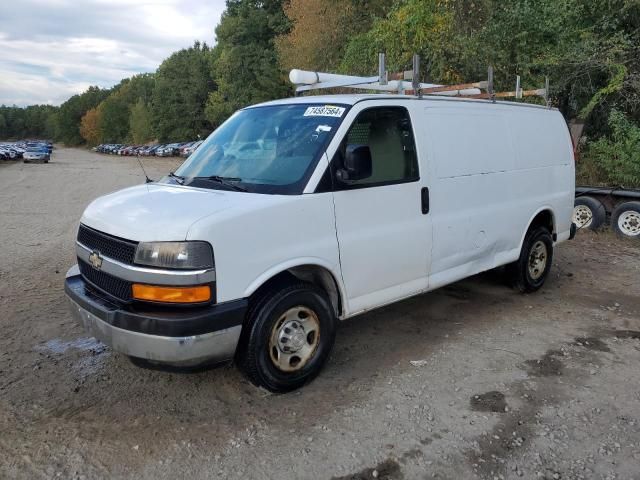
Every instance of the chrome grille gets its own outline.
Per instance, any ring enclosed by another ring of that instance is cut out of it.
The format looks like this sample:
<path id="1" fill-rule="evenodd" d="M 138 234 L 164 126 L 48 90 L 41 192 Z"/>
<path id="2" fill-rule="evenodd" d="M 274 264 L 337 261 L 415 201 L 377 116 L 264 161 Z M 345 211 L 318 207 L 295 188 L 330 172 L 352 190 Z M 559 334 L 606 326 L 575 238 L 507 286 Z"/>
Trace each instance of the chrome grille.
<path id="1" fill-rule="evenodd" d="M 133 264 L 138 243 L 103 233 L 80 224 L 77 241 L 91 250 L 100 252 L 100 254 L 126 264 Z"/>
<path id="2" fill-rule="evenodd" d="M 78 259 L 78 263 L 81 275 L 87 281 L 95 287 L 120 300 L 127 302 L 132 300 L 131 282 L 126 281 L 113 276 L 101 271 L 97 270 L 80 259 Z"/>

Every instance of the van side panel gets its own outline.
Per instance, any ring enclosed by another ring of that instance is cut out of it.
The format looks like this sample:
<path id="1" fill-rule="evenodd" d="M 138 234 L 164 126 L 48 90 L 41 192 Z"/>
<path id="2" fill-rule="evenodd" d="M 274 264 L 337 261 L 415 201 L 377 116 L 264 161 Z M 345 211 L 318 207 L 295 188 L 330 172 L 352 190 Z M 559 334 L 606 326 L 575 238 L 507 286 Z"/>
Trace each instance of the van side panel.
<path id="1" fill-rule="evenodd" d="M 524 235 L 532 218 L 543 209 L 550 209 L 556 219 L 556 232 L 561 240 L 568 238 L 573 204 L 574 173 L 571 145 L 566 125 L 558 111 L 511 105 L 468 102 L 431 102 L 424 110 L 423 134 L 421 138 L 428 156 L 423 159 L 430 176 L 431 210 L 433 225 L 433 245 L 429 284 L 430 289 L 513 261 L 518 258 Z"/>
<path id="2" fill-rule="evenodd" d="M 513 218 L 513 225 L 521 225 L 521 245 L 530 221 L 534 215 L 544 208 L 548 208 L 553 213 L 555 234 L 559 243 L 569 238 L 572 219 L 575 191 L 575 167 L 572 143 L 566 122 L 560 113 L 554 110 L 527 108 L 512 108 L 509 114 L 509 124 L 512 131 L 517 153 L 515 179 L 518 183 L 518 194 L 512 199 L 516 207 L 512 213 L 523 211 L 530 214 L 528 218 Z"/>
<path id="3" fill-rule="evenodd" d="M 575 190 L 575 167 L 572 143 L 566 122 L 557 110 L 530 109 L 526 112 L 519 112 L 514 108 L 509 114 L 510 124 L 517 147 L 517 169 L 520 188 L 520 194 L 514 198 L 514 202 L 533 215 L 545 205 L 553 212 L 556 233 L 558 243 L 569 238 L 572 219 Z M 521 244 L 529 223 L 525 221 L 525 228 L 522 232 Z"/>

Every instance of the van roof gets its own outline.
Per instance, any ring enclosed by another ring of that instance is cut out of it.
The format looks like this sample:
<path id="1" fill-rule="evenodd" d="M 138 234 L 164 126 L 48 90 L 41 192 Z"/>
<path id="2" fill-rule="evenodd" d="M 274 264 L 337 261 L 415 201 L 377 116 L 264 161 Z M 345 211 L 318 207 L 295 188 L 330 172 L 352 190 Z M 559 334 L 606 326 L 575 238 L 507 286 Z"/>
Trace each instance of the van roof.
<path id="1" fill-rule="evenodd" d="M 335 95 L 317 95 L 301 96 L 281 99 L 265 102 L 247 107 L 248 108 L 292 104 L 305 104 L 309 103 L 330 104 L 339 104 L 354 105 L 363 101 L 372 100 L 421 101 L 469 102 L 483 104 L 535 108 L 546 110 L 558 110 L 541 105 L 518 102 L 511 102 L 501 100 L 493 103 L 486 99 L 476 99 L 464 97 L 457 97 L 438 95 L 425 95 L 420 98 L 414 95 L 364 94 L 337 94 Z"/>

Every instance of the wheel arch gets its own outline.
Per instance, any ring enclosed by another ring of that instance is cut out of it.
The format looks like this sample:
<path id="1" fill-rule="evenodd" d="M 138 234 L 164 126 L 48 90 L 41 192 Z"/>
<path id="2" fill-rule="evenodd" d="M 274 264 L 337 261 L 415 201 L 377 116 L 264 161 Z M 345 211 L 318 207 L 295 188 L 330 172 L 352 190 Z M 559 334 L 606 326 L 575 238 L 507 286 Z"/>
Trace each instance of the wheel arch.
<path id="1" fill-rule="evenodd" d="M 520 250 L 522 247 L 527 233 L 536 227 L 541 226 L 548 228 L 555 243 L 557 238 L 556 223 L 555 214 L 554 216 L 553 209 L 549 206 L 545 206 L 538 209 L 530 218 L 527 224 L 527 228 L 522 234 L 520 242 Z"/>
<path id="2" fill-rule="evenodd" d="M 339 276 L 332 267 L 318 259 L 297 259 L 269 269 L 253 281 L 245 291 L 244 297 L 249 298 L 258 295 L 268 289 L 291 282 L 291 277 L 314 284 L 326 292 L 338 319 L 345 314 L 345 294 L 343 286 L 339 280 Z"/>

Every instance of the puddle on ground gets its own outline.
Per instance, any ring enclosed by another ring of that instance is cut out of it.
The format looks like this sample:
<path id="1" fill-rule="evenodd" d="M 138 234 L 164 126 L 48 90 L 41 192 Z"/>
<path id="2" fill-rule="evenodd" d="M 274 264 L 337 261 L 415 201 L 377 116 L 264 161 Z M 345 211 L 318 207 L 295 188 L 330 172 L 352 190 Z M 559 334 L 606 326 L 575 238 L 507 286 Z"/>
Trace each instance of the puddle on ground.
<path id="1" fill-rule="evenodd" d="M 613 332 L 614 336 L 621 339 L 631 339 L 640 340 L 640 331 L 628 330 L 617 330 Z"/>
<path id="2" fill-rule="evenodd" d="M 91 376 L 97 374 L 104 366 L 105 361 L 110 357 L 110 352 L 105 345 L 101 343 L 94 338 L 88 337 L 84 337 L 73 340 L 63 340 L 56 338 L 35 346 L 35 350 L 44 353 L 52 353 L 58 355 L 62 355 L 70 351 L 80 352 L 82 355 L 73 364 L 72 368 L 75 374 L 81 377 Z"/>
<path id="3" fill-rule="evenodd" d="M 408 460 L 414 460 L 420 457 L 424 456 L 424 454 L 420 449 L 416 448 L 414 448 L 404 453 L 401 458 L 401 461 L 405 462 Z"/>
<path id="4" fill-rule="evenodd" d="M 504 394 L 498 391 L 491 391 L 483 394 L 473 395 L 470 400 L 471 409 L 475 411 L 502 413 L 506 412 L 507 405 Z"/>
<path id="5" fill-rule="evenodd" d="M 594 337 L 577 337 L 572 345 L 576 346 L 580 346 L 585 348 L 589 350 L 594 350 L 604 352 L 610 352 L 609 348 L 603 341 L 598 338 Z"/>
<path id="6" fill-rule="evenodd" d="M 73 349 L 80 351 L 85 351 L 97 354 L 102 353 L 106 348 L 105 346 L 94 338 L 88 337 L 80 338 L 74 340 L 66 341 L 59 339 L 53 339 L 38 345 L 34 348 L 39 351 L 47 351 L 58 354 L 66 353 L 68 350 Z"/>
<path id="7" fill-rule="evenodd" d="M 374 468 L 368 468 L 359 472 L 340 477 L 333 477 L 332 480 L 368 480 L 376 478 L 380 480 L 401 480 L 403 477 L 399 463 L 393 459 L 389 459 L 379 464 Z"/>
<path id="8" fill-rule="evenodd" d="M 563 365 L 560 360 L 555 357 L 557 356 L 561 356 L 562 352 L 554 350 L 549 350 L 540 360 L 528 360 L 524 362 L 528 373 L 533 376 L 558 376 L 562 374 Z"/>
<path id="9" fill-rule="evenodd" d="M 106 355 L 97 354 L 89 356 L 85 356 L 78 360 L 73 366 L 74 371 L 81 377 L 86 377 L 96 375 L 100 373 L 104 368 L 106 359 L 110 357 L 108 351 Z"/>

